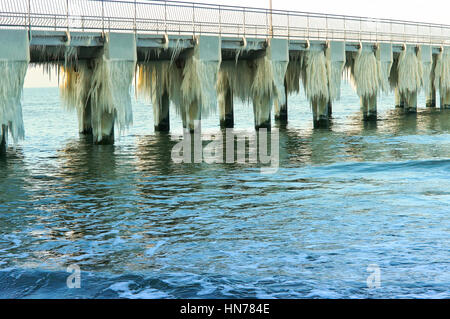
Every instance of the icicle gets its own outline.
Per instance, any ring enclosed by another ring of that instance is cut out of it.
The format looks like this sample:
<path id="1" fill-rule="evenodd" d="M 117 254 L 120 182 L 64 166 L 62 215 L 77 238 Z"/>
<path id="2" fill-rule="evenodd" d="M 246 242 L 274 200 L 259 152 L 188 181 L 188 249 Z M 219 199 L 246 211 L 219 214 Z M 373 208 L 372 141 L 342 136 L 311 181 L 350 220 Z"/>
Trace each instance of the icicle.
<path id="1" fill-rule="evenodd" d="M 299 93 L 300 91 L 300 82 L 302 70 L 302 55 L 297 55 L 299 56 L 291 56 L 290 59 L 286 72 L 286 78 L 285 76 L 286 81 L 287 91 L 289 94 L 292 93 Z"/>
<path id="2" fill-rule="evenodd" d="M 345 65 L 345 45 L 342 49 L 341 53 L 342 59 L 333 59 L 331 45 L 330 43 L 326 51 L 327 65 L 328 78 L 329 94 L 329 101 L 331 102 L 340 99 L 341 89 L 341 81 L 343 76 L 343 72 Z"/>
<path id="3" fill-rule="evenodd" d="M 311 48 L 311 50 L 307 51 L 304 68 L 305 69 L 303 79 L 304 88 L 306 93 L 307 98 L 311 101 L 314 100 L 329 100 L 328 78 L 327 63 L 324 52 L 321 50 L 313 50 L 316 48 Z"/>
<path id="4" fill-rule="evenodd" d="M 22 107 L 21 102 L 24 80 L 28 66 L 28 61 L 0 61 L 0 125 L 7 126 L 15 144 L 20 140 L 24 139 L 24 126 L 22 114 Z"/>
<path id="5" fill-rule="evenodd" d="M 189 107 L 194 103 L 200 103 L 201 107 L 201 113 L 205 116 L 207 116 L 216 110 L 217 102 L 217 95 L 216 86 L 218 73 L 221 61 L 207 61 L 199 59 L 193 51 L 187 59 L 183 72 L 183 79 L 181 84 L 181 88 L 183 104 Z"/>
<path id="6" fill-rule="evenodd" d="M 370 51 L 365 51 L 360 49 L 355 59 L 352 71 L 353 81 L 357 91 L 358 96 L 361 98 L 368 98 L 372 96 L 377 96 L 380 85 L 380 81 L 379 66 L 376 58 L 374 52 Z"/>
<path id="7" fill-rule="evenodd" d="M 132 112 L 130 91 L 133 78 L 135 61 L 108 60 L 104 58 L 96 59 L 89 94 L 91 98 L 92 112 L 92 119 L 94 139 L 99 142 L 102 138 L 102 133 L 100 129 L 102 125 L 102 117 L 105 112 L 114 116 L 120 132 L 128 128 L 132 123 Z"/>
<path id="8" fill-rule="evenodd" d="M 398 63 L 398 89 L 401 95 L 404 95 L 419 92 L 423 84 L 423 74 L 422 63 L 420 59 L 414 51 L 410 48 L 406 48 L 405 50 L 401 52 Z"/>
<path id="9" fill-rule="evenodd" d="M 440 54 L 439 54 L 436 62 L 435 73 L 435 88 L 438 88 L 440 93 L 442 102 L 441 103 L 444 108 L 450 106 L 450 98 L 449 100 L 450 94 L 450 55 L 448 51 L 443 48 Z"/>

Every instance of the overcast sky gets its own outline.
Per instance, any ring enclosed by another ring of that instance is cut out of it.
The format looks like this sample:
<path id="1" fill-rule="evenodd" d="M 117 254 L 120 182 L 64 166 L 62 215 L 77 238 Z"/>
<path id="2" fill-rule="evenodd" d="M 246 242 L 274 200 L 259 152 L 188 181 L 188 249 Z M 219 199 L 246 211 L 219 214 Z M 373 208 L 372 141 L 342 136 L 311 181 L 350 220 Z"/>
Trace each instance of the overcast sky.
<path id="1" fill-rule="evenodd" d="M 379 18 L 386 18 L 445 24 L 450 24 L 450 1 L 438 0 L 408 0 L 378 0 L 372 1 L 358 0 L 273 0 L 273 9 L 309 12 L 350 15 Z M 41 68 L 40 70 L 29 68 L 25 82 L 25 87 L 56 86 L 56 79 L 50 82 L 48 77 L 43 77 Z M 252 0 L 230 0 L 226 1 L 210 0 L 205 1 L 201 0 L 195 2 L 206 3 L 215 3 L 217 4 L 265 8 L 269 8 L 269 0 L 260 1 Z"/>

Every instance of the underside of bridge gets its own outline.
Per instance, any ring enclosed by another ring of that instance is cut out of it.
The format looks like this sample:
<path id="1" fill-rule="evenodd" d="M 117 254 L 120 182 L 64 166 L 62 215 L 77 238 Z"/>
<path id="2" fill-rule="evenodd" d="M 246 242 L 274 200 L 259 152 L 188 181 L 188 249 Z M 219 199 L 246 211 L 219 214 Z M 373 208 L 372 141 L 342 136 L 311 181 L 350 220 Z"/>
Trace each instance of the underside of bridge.
<path id="1" fill-rule="evenodd" d="M 134 79 L 138 97 L 147 100 L 153 107 L 155 131 L 170 131 L 169 113 L 174 110 L 181 116 L 184 128 L 192 132 L 200 125 L 201 119 L 218 110 L 221 128 L 232 128 L 234 124 L 234 101 L 239 100 L 253 108 L 255 129 L 270 128 L 272 113 L 279 126 L 286 126 L 288 121 L 288 95 L 298 93 L 302 85 L 310 104 L 315 128 L 329 127 L 333 103 L 340 98 L 341 81 L 344 79 L 352 83 L 361 102 L 361 110 L 365 121 L 377 121 L 377 99 L 381 93 L 395 91 L 395 106 L 404 108 L 405 112 L 415 112 L 417 108 L 417 94 L 423 90 L 427 97 L 427 107 L 436 107 L 436 90 L 440 92 L 442 108 L 450 108 L 450 48 L 425 45 L 331 41 L 309 41 L 268 38 L 166 35 L 155 35 L 128 33 L 97 33 L 52 31 L 0 30 L 1 45 L 0 50 L 0 73 L 5 80 L 0 81 L 0 93 L 1 150 L 6 147 L 8 132 L 15 142 L 24 137 L 21 103 L 21 96 L 24 78 L 29 63 L 45 65 L 48 70 L 57 69 L 60 74 L 61 97 L 67 107 L 77 111 L 80 133 L 90 136 L 95 144 L 113 144 L 115 127 L 120 133 L 133 123 L 131 91 Z"/>

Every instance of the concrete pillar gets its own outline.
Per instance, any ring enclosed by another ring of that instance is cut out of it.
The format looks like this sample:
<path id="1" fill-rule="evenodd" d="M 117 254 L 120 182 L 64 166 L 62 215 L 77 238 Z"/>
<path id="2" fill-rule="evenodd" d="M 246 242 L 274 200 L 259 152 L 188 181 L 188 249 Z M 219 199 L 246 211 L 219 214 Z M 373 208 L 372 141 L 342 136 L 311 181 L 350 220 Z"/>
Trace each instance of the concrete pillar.
<path id="1" fill-rule="evenodd" d="M 155 131 L 160 132 L 166 132 L 170 131 L 170 130 L 169 108 L 170 104 L 169 95 L 167 91 L 164 91 L 164 92 L 160 99 L 159 100 L 159 105 L 153 107 L 154 123 L 154 125 Z"/>
<path id="2" fill-rule="evenodd" d="M 332 117 L 332 103 L 340 98 L 341 92 L 341 83 L 343 72 L 345 66 L 346 60 L 346 46 L 345 42 L 341 41 L 331 41 L 327 43 L 327 47 L 325 53 L 327 61 L 327 65 L 329 76 L 328 84 L 329 90 L 329 99 L 327 107 L 328 111 L 328 117 Z"/>
<path id="3" fill-rule="evenodd" d="M 262 128 L 265 128 L 269 130 L 271 129 L 271 102 L 266 99 L 260 98 L 254 98 L 253 101 L 253 106 L 255 125 L 255 129 L 258 130 Z"/>
<path id="4" fill-rule="evenodd" d="M 441 98 L 441 102 L 440 105 L 441 109 L 450 109 L 450 91 L 446 91 L 446 92 L 442 94 Z"/>
<path id="5" fill-rule="evenodd" d="M 199 124 L 200 126 L 201 116 L 201 106 L 197 101 L 193 101 L 190 105 L 187 111 L 186 112 L 186 124 L 185 129 L 189 130 L 191 134 L 192 132 L 193 134 L 196 129 L 200 129 Z"/>
<path id="6" fill-rule="evenodd" d="M 404 100 L 404 108 L 405 112 L 417 112 L 417 97 L 418 91 L 423 83 L 423 74 L 420 74 L 421 80 L 418 75 L 423 69 L 423 62 L 425 58 L 420 59 L 419 53 L 427 49 L 422 47 L 418 49 L 416 45 L 406 45 L 405 50 L 400 55 L 398 69 L 398 86 L 400 95 L 400 98 Z M 428 59 L 432 62 L 430 54 Z M 425 51 L 425 56 L 428 56 L 426 53 Z"/>
<path id="7" fill-rule="evenodd" d="M 406 112 L 410 112 L 413 113 L 417 112 L 417 97 L 418 93 L 416 92 L 410 92 L 405 95 L 405 104 L 404 108 Z"/>
<path id="8" fill-rule="evenodd" d="M 4 125 L 1 125 L 0 130 L 0 154 L 4 154 L 6 152 L 7 138 L 8 130 L 8 126 Z"/>
<path id="9" fill-rule="evenodd" d="M 428 94 L 426 98 L 426 107 L 429 108 L 435 108 L 436 106 L 436 90 L 434 84 L 432 82 L 430 91 Z"/>
<path id="10" fill-rule="evenodd" d="M 437 56 L 432 54 L 432 48 L 429 46 L 422 46 L 422 56 L 424 65 L 424 70 L 428 69 L 425 66 L 429 67 L 429 74 L 424 74 L 424 81 L 428 81 L 426 96 L 426 108 L 432 108 L 436 107 L 436 96 L 435 77 L 435 72 L 437 60 Z"/>
<path id="11" fill-rule="evenodd" d="M 289 61 L 289 44 L 287 39 L 278 39 L 272 38 L 268 44 L 265 52 L 265 56 L 260 59 L 269 59 L 271 63 L 273 77 L 272 84 L 275 89 L 276 97 L 278 100 L 280 110 L 287 107 L 287 100 L 285 80 L 286 72 Z M 269 92 L 264 92 L 263 96 L 253 96 L 253 105 L 255 121 L 255 129 L 266 128 L 270 131 L 271 125 L 271 109 L 274 101 L 268 96 L 270 96 Z M 258 63 L 258 68 L 266 64 L 262 63 Z M 262 72 L 259 68 L 256 72 Z"/>
<path id="12" fill-rule="evenodd" d="M 322 98 L 317 98 L 319 99 L 313 99 L 312 101 L 313 121 L 314 128 L 325 128 L 329 127 L 329 115 L 328 106 L 329 104 L 327 100 Z"/>
<path id="13" fill-rule="evenodd" d="M 195 46 L 193 50 L 188 53 L 183 74 L 183 80 L 181 84 L 182 92 L 183 96 L 188 96 L 188 99 L 183 101 L 184 105 L 181 106 L 181 109 L 185 108 L 185 128 L 192 132 L 197 128 L 196 121 L 200 121 L 202 113 L 208 115 L 209 111 L 217 108 L 217 90 L 216 86 L 221 60 L 221 38 L 216 36 L 198 36 L 195 40 Z M 192 90 L 196 90 L 198 94 L 193 94 Z"/>
<path id="14" fill-rule="evenodd" d="M 101 118 L 100 133 L 101 138 L 98 140 L 94 140 L 95 143 L 99 145 L 110 145 L 114 144 L 114 130 L 115 114 L 111 113 L 105 111 L 105 112 L 102 113 Z"/>
<path id="15" fill-rule="evenodd" d="M 0 97 L 0 110 L 1 148 L 6 147 L 6 135 L 8 131 L 15 142 L 24 139 L 24 126 L 22 114 L 22 108 L 21 101 L 24 81 L 30 59 L 29 40 L 27 30 L 16 30 L 2 29 L 0 32 Z"/>
<path id="16" fill-rule="evenodd" d="M 77 110 L 82 114 L 78 114 L 79 119 L 79 123 L 80 133 L 84 135 L 91 135 L 93 134 L 92 125 L 92 108 L 90 100 L 88 96 L 88 100 L 85 106 L 82 110 Z"/>
<path id="17" fill-rule="evenodd" d="M 395 89 L 394 95 L 395 93 L 395 107 L 398 108 L 404 108 L 405 106 L 405 99 L 401 95 L 397 87 Z"/>
<path id="18" fill-rule="evenodd" d="M 361 104 L 363 111 L 363 119 L 366 121 L 372 121 L 377 120 L 377 96 L 375 95 L 371 95 L 373 96 L 361 98 Z"/>
<path id="19" fill-rule="evenodd" d="M 134 33 L 107 33 L 102 56 L 96 62 L 96 66 L 94 67 L 93 82 L 92 86 L 97 91 L 91 97 L 93 136 L 94 143 L 99 144 L 114 144 L 114 126 L 117 124 L 119 131 L 128 127 L 132 122 L 132 110 L 130 90 L 133 79 L 137 59 L 136 44 L 136 37 Z M 104 105 L 111 100 L 114 105 Z M 100 72 L 101 77 L 97 72 Z"/>
<path id="20" fill-rule="evenodd" d="M 274 105 L 275 117 L 275 121 L 282 125 L 286 125 L 288 122 L 288 93 L 286 81 L 284 82 L 285 90 L 285 95 L 286 99 L 284 104 L 280 104 L 278 100 L 275 100 Z"/>
<path id="21" fill-rule="evenodd" d="M 233 94 L 232 90 L 228 84 L 228 87 L 224 93 L 220 93 L 223 95 L 218 97 L 218 101 L 220 116 L 220 126 L 222 129 L 229 128 L 233 128 L 234 126 L 234 111 L 233 98 Z"/>

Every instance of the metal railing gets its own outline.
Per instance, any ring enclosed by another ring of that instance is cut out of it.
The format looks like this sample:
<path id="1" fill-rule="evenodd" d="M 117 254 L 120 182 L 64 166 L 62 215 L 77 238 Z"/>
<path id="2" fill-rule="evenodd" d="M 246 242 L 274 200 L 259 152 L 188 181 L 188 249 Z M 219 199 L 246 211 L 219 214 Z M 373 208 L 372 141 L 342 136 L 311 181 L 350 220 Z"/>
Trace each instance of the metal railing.
<path id="1" fill-rule="evenodd" d="M 325 40 L 404 43 L 413 44 L 450 45 L 450 26 L 437 24 L 385 19 L 376 19 L 360 17 L 253 8 L 174 1 L 118 0 L 0 0 L 0 28 L 14 28 L 23 27 L 32 30 L 104 31 L 122 31 L 154 34 L 217 35 L 239 37 L 244 36 L 258 38 L 276 37 L 297 40 Z"/>

